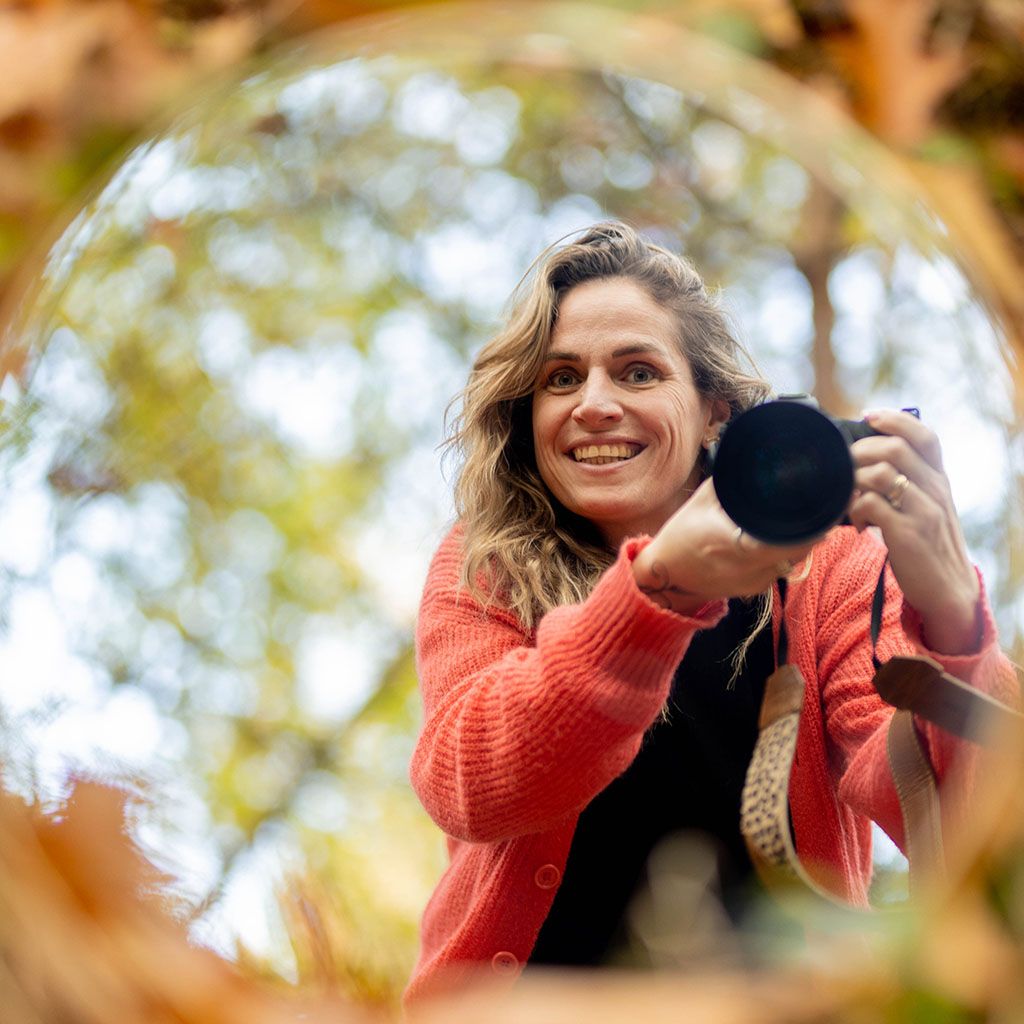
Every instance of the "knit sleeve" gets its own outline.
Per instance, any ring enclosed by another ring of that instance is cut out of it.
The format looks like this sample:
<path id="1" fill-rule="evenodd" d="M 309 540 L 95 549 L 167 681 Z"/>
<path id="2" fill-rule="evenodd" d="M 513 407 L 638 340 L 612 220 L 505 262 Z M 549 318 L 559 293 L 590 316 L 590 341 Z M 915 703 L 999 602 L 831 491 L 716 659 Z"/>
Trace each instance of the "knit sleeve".
<path id="1" fill-rule="evenodd" d="M 872 599 L 885 556 L 884 545 L 868 533 L 853 541 L 848 538 L 833 555 L 837 559 L 822 589 L 818 615 L 819 668 L 827 734 L 833 749 L 840 798 L 881 826 L 900 846 L 904 841 L 902 816 L 888 761 L 887 731 L 894 710 L 882 701 L 871 682 L 874 674 L 868 628 Z M 964 681 L 1002 700 L 1017 703 L 1017 685 L 1012 667 L 999 648 L 991 612 L 983 588 L 978 612 L 983 625 L 979 651 L 969 656 L 948 656 L 926 650 L 916 615 L 906 604 L 891 571 L 886 569 L 884 617 L 876 652 L 881 663 L 896 655 L 926 653 Z M 937 776 L 947 815 L 961 820 L 975 782 L 977 748 L 919 718 L 916 722 Z"/>
<path id="2" fill-rule="evenodd" d="M 494 842 L 547 829 L 580 809 L 631 763 L 643 736 L 667 698 L 673 673 L 695 631 L 714 624 L 725 612 L 725 602 L 712 602 L 690 618 L 660 608 L 637 589 L 630 564 L 647 539 L 625 541 L 615 564 L 605 572 L 586 601 L 557 608 L 542 618 L 534 636 L 504 607 L 482 607 L 459 584 L 462 540 L 457 529 L 444 541 L 429 571 L 417 626 L 417 664 L 424 705 L 424 723 L 411 763 L 411 782 L 428 812 L 449 836 L 472 842 Z"/>

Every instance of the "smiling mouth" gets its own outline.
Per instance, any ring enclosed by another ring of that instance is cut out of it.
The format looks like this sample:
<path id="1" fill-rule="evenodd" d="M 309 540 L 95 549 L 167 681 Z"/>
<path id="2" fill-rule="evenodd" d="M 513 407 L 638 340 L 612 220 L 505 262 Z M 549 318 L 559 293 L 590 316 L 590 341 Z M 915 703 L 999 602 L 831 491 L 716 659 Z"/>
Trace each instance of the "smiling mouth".
<path id="1" fill-rule="evenodd" d="M 637 444 L 616 443 L 618 444 L 590 445 L 573 448 L 571 454 L 576 461 L 591 465 L 601 465 L 609 463 L 628 461 L 637 455 L 642 450 L 642 446 Z"/>

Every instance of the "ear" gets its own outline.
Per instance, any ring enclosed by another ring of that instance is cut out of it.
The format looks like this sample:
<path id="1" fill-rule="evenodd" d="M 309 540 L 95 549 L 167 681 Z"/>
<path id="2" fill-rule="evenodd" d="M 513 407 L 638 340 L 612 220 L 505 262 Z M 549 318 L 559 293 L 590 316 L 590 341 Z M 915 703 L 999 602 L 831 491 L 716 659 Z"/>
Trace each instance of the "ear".
<path id="1" fill-rule="evenodd" d="M 718 439 L 720 432 L 731 416 L 731 411 L 728 403 L 723 399 L 714 399 L 711 403 L 708 422 L 703 439 L 703 447 L 707 448 Z"/>

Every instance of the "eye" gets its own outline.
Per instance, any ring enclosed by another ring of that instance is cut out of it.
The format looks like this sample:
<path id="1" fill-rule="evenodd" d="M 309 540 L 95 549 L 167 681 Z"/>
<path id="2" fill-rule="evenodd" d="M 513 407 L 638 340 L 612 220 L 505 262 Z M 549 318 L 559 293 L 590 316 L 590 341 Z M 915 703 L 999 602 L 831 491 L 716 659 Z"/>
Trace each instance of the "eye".
<path id="1" fill-rule="evenodd" d="M 578 376 L 573 370 L 566 368 L 561 368 L 551 373 L 548 377 L 546 382 L 548 386 L 557 389 L 564 389 L 572 387 L 577 384 L 579 380 Z"/>
<path id="2" fill-rule="evenodd" d="M 658 379 L 658 375 L 654 368 L 646 364 L 636 364 L 629 367 L 626 372 L 625 378 L 629 383 L 636 384 L 648 384 Z"/>

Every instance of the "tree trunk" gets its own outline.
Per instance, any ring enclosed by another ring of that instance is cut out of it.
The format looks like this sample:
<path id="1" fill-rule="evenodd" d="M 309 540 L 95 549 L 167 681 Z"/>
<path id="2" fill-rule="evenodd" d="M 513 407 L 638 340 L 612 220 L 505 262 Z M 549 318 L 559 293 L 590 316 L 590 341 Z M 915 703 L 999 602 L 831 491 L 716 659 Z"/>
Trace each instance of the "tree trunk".
<path id="1" fill-rule="evenodd" d="M 834 415 L 847 416 L 852 412 L 851 404 L 838 379 L 837 364 L 831 338 L 836 315 L 828 290 L 829 277 L 843 250 L 839 243 L 843 208 L 837 196 L 813 179 L 803 211 L 803 220 L 794 252 L 796 265 L 809 283 L 812 299 L 813 333 L 811 359 L 814 375 L 814 393 L 823 409 Z"/>

